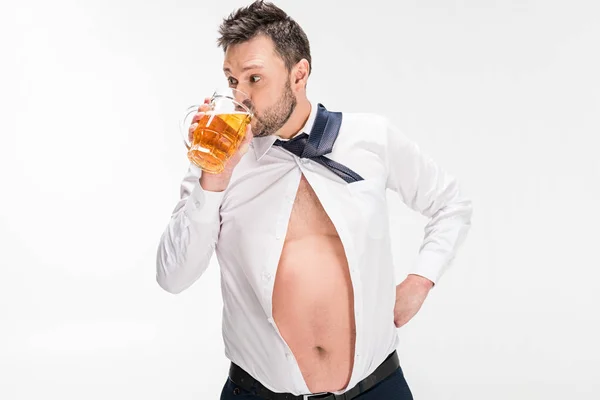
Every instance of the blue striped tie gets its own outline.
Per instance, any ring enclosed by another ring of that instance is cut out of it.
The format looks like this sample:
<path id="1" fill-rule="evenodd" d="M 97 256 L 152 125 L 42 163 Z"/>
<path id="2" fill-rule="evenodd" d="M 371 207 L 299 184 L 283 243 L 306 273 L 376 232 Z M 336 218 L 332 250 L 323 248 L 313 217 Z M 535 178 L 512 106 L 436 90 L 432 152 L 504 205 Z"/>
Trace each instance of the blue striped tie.
<path id="1" fill-rule="evenodd" d="M 345 166 L 326 157 L 323 155 L 331 153 L 334 144 L 338 135 L 342 120 L 342 113 L 336 112 L 329 112 L 323 105 L 319 104 L 313 127 L 309 135 L 303 133 L 288 141 L 276 140 L 274 145 L 279 146 L 301 158 L 308 158 L 326 167 L 339 176 L 348 183 L 364 180 L 361 176 Z"/>

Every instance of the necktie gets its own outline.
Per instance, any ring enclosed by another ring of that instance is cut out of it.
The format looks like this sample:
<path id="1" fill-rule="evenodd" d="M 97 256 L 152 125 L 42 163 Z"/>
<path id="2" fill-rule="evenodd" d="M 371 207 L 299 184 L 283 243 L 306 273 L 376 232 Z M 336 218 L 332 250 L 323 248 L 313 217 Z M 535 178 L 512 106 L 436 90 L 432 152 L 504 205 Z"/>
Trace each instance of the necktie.
<path id="1" fill-rule="evenodd" d="M 279 146 L 301 158 L 308 158 L 326 167 L 348 183 L 359 181 L 364 179 L 362 177 L 347 167 L 324 156 L 332 152 L 333 146 L 338 135 L 342 120 L 342 113 L 336 112 L 330 112 L 322 105 L 318 103 L 318 109 L 313 126 L 309 135 L 303 133 L 288 141 L 276 140 L 274 145 Z"/>

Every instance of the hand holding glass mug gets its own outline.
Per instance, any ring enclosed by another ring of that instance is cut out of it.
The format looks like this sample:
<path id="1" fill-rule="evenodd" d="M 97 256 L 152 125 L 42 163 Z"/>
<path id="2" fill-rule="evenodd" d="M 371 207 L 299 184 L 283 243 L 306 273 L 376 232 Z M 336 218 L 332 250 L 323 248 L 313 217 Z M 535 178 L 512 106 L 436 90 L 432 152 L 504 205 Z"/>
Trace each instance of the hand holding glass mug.
<path id="1" fill-rule="evenodd" d="M 204 104 L 189 107 L 181 123 L 181 133 L 188 151 L 188 159 L 205 172 L 212 174 L 231 173 L 245 152 L 252 137 L 251 128 L 249 124 L 253 116 L 249 106 L 249 97 L 236 89 L 227 89 L 215 92 L 210 99 L 206 99 Z"/>

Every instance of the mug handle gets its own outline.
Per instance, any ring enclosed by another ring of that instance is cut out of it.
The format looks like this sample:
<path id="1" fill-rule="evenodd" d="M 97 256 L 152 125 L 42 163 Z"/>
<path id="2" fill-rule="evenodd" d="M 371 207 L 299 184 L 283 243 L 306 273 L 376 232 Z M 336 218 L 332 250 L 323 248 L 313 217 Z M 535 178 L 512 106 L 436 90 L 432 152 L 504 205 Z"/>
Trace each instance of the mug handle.
<path id="1" fill-rule="evenodd" d="M 180 121 L 180 132 L 183 142 L 189 152 L 191 148 L 191 142 L 189 136 L 189 128 L 191 125 L 191 121 L 194 115 L 198 112 L 200 105 L 192 105 L 186 109 L 184 116 Z"/>

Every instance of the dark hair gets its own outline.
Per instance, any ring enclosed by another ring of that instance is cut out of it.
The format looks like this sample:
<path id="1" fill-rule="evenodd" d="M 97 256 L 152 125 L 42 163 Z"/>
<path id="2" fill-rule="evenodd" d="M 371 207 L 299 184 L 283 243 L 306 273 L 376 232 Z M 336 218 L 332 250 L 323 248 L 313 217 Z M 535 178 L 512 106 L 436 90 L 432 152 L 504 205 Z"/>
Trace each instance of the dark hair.
<path id="1" fill-rule="evenodd" d="M 312 69 L 312 63 L 308 38 L 300 25 L 273 3 L 258 0 L 246 7 L 241 8 L 234 12 L 224 19 L 219 29 L 220 36 L 217 41 L 218 45 L 226 51 L 228 46 L 245 42 L 261 34 L 265 35 L 273 41 L 276 51 L 284 61 L 289 72 L 301 59 L 306 59 L 310 65 L 309 74 Z"/>

